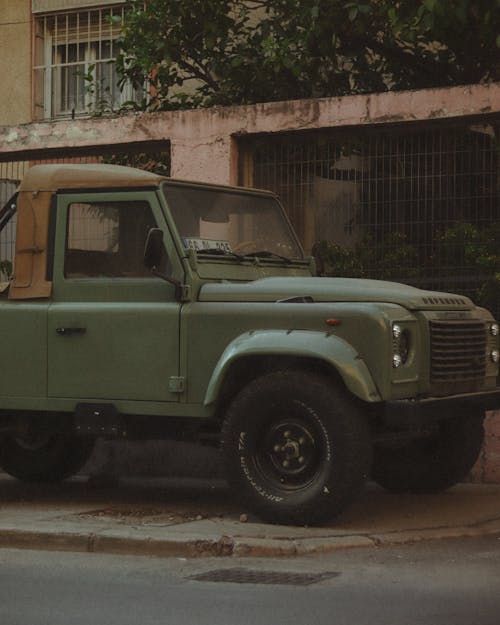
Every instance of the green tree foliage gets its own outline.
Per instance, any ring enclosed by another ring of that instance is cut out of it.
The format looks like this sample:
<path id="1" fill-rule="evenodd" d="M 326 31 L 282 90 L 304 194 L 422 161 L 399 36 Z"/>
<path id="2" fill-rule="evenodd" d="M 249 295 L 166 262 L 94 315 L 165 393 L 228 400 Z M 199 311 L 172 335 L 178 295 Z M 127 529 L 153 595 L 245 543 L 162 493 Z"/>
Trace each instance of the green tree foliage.
<path id="1" fill-rule="evenodd" d="M 343 247 L 324 240 L 317 242 L 311 251 L 315 257 L 320 275 L 331 276 L 371 278 L 401 281 L 425 288 L 433 288 L 433 285 L 426 285 L 426 279 L 430 276 L 441 275 L 445 284 L 448 277 L 459 275 L 462 283 L 455 283 L 452 291 L 473 297 L 476 303 L 489 309 L 498 315 L 500 311 L 500 252 L 498 243 L 500 239 L 500 224 L 495 222 L 481 228 L 474 224 L 463 222 L 458 222 L 441 231 L 436 227 L 434 237 L 436 248 L 428 257 L 422 257 L 422 250 L 407 239 L 405 234 L 395 231 L 386 236 L 376 245 L 368 234 L 358 244 L 351 248 Z"/>
<path id="2" fill-rule="evenodd" d="M 122 53 L 117 62 L 123 78 L 141 86 L 147 77 L 153 89 L 140 108 L 161 109 L 236 104 L 314 97 L 337 96 L 354 93 L 465 84 L 500 79 L 500 0 L 255 0 L 146 0 L 129 0 L 121 41 Z"/>
<path id="3" fill-rule="evenodd" d="M 11 278 L 13 269 L 12 262 L 8 260 L 4 260 L 0 261 L 0 280 L 8 280 Z"/>

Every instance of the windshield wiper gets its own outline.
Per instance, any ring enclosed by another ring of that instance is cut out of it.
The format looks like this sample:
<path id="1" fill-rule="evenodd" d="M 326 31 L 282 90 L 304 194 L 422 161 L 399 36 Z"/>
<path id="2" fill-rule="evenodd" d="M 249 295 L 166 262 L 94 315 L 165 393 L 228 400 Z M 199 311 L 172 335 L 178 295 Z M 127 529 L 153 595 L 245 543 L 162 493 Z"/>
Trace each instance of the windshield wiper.
<path id="1" fill-rule="evenodd" d="M 249 258 L 267 258 L 276 259 L 286 263 L 292 263 L 293 261 L 286 257 L 270 251 L 264 250 L 253 252 L 243 255 L 237 254 L 237 253 L 219 248 L 209 248 L 205 249 L 197 250 L 197 254 L 204 254 L 220 256 L 227 256 L 236 259 L 241 262 Z"/>
<path id="2" fill-rule="evenodd" d="M 292 259 L 286 257 L 270 251 L 266 250 L 262 250 L 260 251 L 252 252 L 245 255 L 245 257 L 264 258 L 268 258 L 277 259 L 287 263 L 293 263 Z"/>
<path id="3" fill-rule="evenodd" d="M 219 248 L 209 248 L 207 249 L 197 250 L 198 253 L 212 255 L 222 256 L 226 256 L 234 258 L 240 261 L 244 261 L 244 256 L 238 254 L 234 252 L 232 252 Z"/>

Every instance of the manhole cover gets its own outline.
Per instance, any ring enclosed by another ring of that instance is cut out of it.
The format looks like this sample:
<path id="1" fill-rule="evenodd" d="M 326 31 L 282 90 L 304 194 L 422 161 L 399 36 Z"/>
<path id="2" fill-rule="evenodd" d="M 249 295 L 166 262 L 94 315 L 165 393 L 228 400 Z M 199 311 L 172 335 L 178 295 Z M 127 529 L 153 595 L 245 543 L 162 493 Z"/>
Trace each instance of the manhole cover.
<path id="1" fill-rule="evenodd" d="M 252 570 L 240 568 L 235 568 L 231 569 L 219 569 L 188 577 L 189 579 L 197 581 L 233 583 L 246 584 L 266 584 L 307 586 L 328 579 L 339 576 L 339 572 L 307 573 L 298 573 L 278 571 Z"/>

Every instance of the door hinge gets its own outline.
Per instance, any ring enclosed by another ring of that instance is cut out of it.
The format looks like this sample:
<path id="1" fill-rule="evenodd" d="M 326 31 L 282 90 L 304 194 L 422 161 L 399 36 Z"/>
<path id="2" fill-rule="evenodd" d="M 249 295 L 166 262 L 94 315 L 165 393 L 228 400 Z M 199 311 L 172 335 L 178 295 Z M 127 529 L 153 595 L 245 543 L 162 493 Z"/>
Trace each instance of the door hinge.
<path id="1" fill-rule="evenodd" d="M 181 284 L 180 287 L 180 297 L 181 301 L 189 301 L 191 298 L 191 289 L 190 285 L 185 284 Z"/>
<path id="2" fill-rule="evenodd" d="M 185 388 L 185 379 L 183 376 L 177 377 L 172 375 L 169 379 L 169 391 L 172 393 L 180 393 L 184 392 Z"/>

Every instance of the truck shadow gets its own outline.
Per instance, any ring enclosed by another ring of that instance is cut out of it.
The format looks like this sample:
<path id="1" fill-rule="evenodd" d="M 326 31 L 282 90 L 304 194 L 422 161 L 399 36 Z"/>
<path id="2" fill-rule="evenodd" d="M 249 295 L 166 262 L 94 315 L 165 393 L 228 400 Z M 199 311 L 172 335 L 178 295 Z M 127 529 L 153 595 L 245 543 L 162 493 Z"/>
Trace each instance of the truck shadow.
<path id="1" fill-rule="evenodd" d="M 225 482 L 217 479 L 207 480 L 197 478 L 119 478 L 115 476 L 100 476 L 96 479 L 85 476 L 78 476 L 60 483 L 27 483 L 16 480 L 4 474 L 0 474 L 0 496 L 1 508 L 5 509 L 40 510 L 41 508 L 80 513 L 91 512 L 98 516 L 113 515 L 128 516 L 138 518 L 156 516 L 171 516 L 179 520 L 193 520 L 198 518 L 229 517 L 238 516 L 238 506 L 234 501 Z"/>
<path id="2" fill-rule="evenodd" d="M 81 475 L 60 483 L 24 483 L 0 473 L 0 515 L 2 510 L 25 514 L 47 512 L 113 520 L 125 523 L 148 524 L 158 522 L 173 524 L 209 519 L 260 525 L 259 519 L 240 506 L 224 481 L 218 478 L 101 476 L 91 478 Z M 396 533 L 416 529 L 464 527 L 477 527 L 495 520 L 500 520 L 500 484 L 460 484 L 444 493 L 432 495 L 389 494 L 373 483 L 368 483 L 355 503 L 340 516 L 315 528 L 309 528 L 311 535 L 324 532 L 339 534 L 359 534 Z"/>

